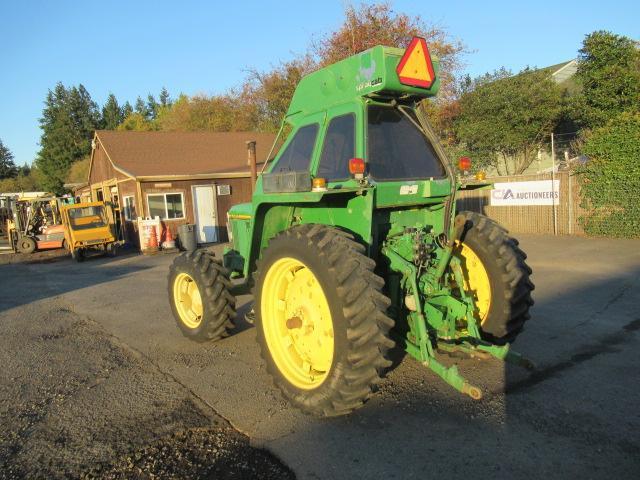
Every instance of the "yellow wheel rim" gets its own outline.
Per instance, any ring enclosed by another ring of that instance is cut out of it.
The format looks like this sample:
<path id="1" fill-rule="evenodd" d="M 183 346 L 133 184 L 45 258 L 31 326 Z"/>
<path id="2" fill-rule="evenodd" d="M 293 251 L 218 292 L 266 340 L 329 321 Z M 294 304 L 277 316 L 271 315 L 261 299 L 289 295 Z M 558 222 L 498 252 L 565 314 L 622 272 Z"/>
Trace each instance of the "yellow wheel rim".
<path id="1" fill-rule="evenodd" d="M 260 302 L 262 327 L 266 342 L 274 362 L 281 373 L 295 387 L 308 390 L 318 387 L 326 378 L 333 362 L 334 346 L 334 334 L 332 317 L 326 296 L 317 278 L 307 266 L 298 260 L 287 257 L 278 260 L 270 267 L 264 279 Z"/>
<path id="2" fill-rule="evenodd" d="M 203 313 L 203 307 L 200 293 L 195 281 L 191 276 L 185 273 L 180 273 L 175 279 L 173 285 L 173 294 L 175 306 L 181 321 L 189 328 L 193 329 L 198 327 L 202 321 Z"/>
<path id="3" fill-rule="evenodd" d="M 464 276 L 464 290 L 473 296 L 476 308 L 476 317 L 482 326 L 488 315 L 491 304 L 491 288 L 489 276 L 482 262 L 476 253 L 467 245 L 463 243 L 457 246 L 454 253 L 460 260 Z"/>

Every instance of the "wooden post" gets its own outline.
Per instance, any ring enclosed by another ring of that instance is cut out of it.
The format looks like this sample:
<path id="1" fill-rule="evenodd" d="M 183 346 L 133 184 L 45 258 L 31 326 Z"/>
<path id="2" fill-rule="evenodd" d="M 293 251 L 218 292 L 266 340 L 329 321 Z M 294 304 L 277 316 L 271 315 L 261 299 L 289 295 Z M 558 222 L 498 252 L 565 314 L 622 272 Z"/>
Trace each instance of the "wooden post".
<path id="1" fill-rule="evenodd" d="M 251 187 L 252 193 L 254 192 L 257 179 L 256 151 L 256 141 L 248 141 L 246 142 L 248 154 L 248 164 L 250 168 L 251 182 Z"/>

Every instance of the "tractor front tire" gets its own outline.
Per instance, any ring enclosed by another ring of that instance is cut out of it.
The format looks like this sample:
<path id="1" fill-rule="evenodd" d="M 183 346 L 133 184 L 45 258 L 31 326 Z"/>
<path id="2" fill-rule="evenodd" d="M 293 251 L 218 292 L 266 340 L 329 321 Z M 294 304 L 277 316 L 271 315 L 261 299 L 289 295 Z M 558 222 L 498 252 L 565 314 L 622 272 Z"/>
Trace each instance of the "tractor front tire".
<path id="1" fill-rule="evenodd" d="M 476 315 L 483 339 L 496 344 L 512 343 L 522 330 L 526 321 L 530 318 L 529 309 L 534 303 L 531 294 L 535 287 L 529 278 L 532 272 L 526 261 L 527 256 L 519 247 L 518 241 L 509 235 L 507 231 L 494 221 L 481 214 L 466 211 L 459 214 L 466 221 L 460 243 L 454 248 L 454 255 L 461 260 L 465 283 L 465 289 L 473 295 L 476 303 Z"/>
<path id="2" fill-rule="evenodd" d="M 286 399 L 304 412 L 321 416 L 334 416 L 346 414 L 363 405 L 381 380 L 384 370 L 391 365 L 386 353 L 395 343 L 389 339 L 389 331 L 395 322 L 385 314 L 391 301 L 381 293 L 385 281 L 374 273 L 375 262 L 365 255 L 365 248 L 354 240 L 352 235 L 332 227 L 310 224 L 290 228 L 273 238 L 258 261 L 254 294 L 257 338 L 269 372 Z"/>
<path id="3" fill-rule="evenodd" d="M 229 279 L 229 271 L 224 268 L 219 260 L 202 250 L 196 250 L 183 253 L 176 257 L 170 268 L 168 279 L 168 291 L 173 315 L 180 330 L 186 337 L 199 342 L 218 340 L 228 336 L 230 331 L 234 326 L 233 321 L 236 315 L 235 306 L 235 298 L 230 292 L 232 284 Z"/>
<path id="4" fill-rule="evenodd" d="M 23 236 L 18 241 L 17 247 L 19 252 L 25 254 L 29 254 L 33 253 L 36 249 L 37 245 L 36 241 L 31 237 Z"/>

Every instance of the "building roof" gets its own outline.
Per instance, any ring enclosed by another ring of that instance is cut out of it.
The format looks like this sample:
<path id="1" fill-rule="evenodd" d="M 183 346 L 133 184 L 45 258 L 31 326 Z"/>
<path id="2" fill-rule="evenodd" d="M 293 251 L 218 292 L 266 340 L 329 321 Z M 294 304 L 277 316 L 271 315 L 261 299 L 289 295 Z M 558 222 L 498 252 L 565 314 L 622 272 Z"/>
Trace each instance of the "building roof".
<path id="1" fill-rule="evenodd" d="M 181 176 L 229 173 L 249 173 L 246 141 L 256 141 L 258 163 L 265 160 L 275 139 L 275 134 L 251 132 L 151 132 L 101 130 L 96 132 L 96 136 L 115 168 L 132 177 Z"/>
<path id="2" fill-rule="evenodd" d="M 556 83 L 560 84 L 570 79 L 577 71 L 578 64 L 577 60 L 573 59 L 565 62 L 542 69 L 549 72 L 552 78 Z"/>

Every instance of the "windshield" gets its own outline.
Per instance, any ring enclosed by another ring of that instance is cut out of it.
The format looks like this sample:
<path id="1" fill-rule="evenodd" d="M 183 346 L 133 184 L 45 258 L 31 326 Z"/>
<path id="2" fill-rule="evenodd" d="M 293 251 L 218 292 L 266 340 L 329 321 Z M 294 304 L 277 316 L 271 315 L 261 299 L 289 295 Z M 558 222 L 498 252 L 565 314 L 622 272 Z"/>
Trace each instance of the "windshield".
<path id="1" fill-rule="evenodd" d="M 368 109 L 368 155 L 367 162 L 370 176 L 376 180 L 401 180 L 420 179 L 445 176 L 444 168 L 431 144 L 416 123 L 396 108 L 378 105 L 371 105 Z"/>
<path id="2" fill-rule="evenodd" d="M 70 225 L 73 230 L 82 230 L 106 226 L 107 222 L 104 209 L 102 206 L 87 206 L 89 207 L 73 208 L 68 210 Z"/>

